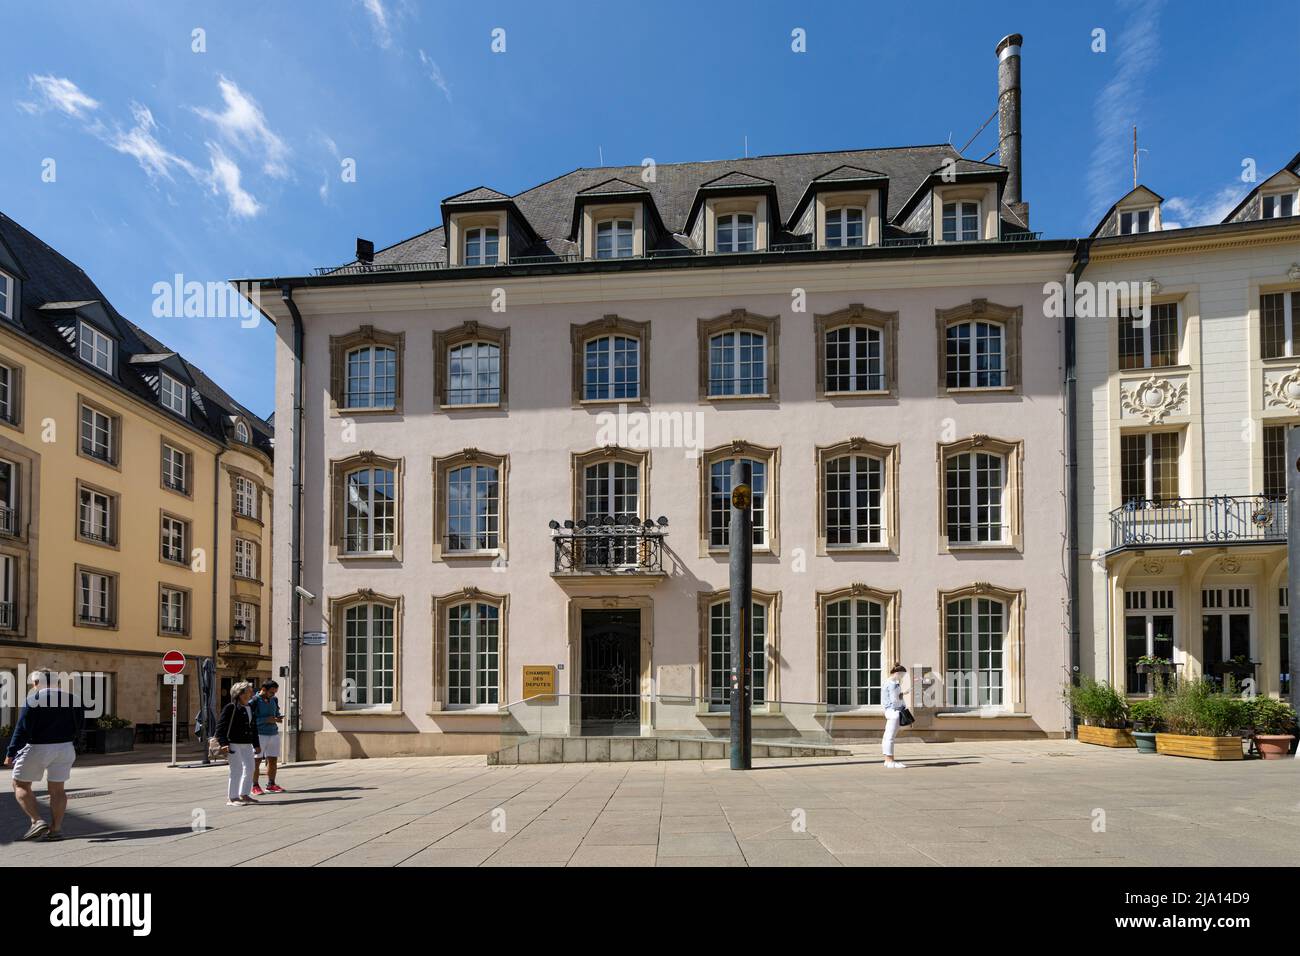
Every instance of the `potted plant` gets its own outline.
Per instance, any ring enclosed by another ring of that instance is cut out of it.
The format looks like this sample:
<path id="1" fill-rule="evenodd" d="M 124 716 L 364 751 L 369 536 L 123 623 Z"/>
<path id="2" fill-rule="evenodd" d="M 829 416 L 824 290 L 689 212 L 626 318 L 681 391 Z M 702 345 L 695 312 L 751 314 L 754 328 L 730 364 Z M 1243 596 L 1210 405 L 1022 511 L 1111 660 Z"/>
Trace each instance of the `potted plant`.
<path id="1" fill-rule="evenodd" d="M 1156 753 L 1156 734 L 1162 727 L 1165 703 L 1163 695 L 1158 695 L 1153 697 L 1136 700 L 1129 703 L 1129 715 L 1133 725 L 1133 737 L 1139 753 Z"/>
<path id="2" fill-rule="evenodd" d="M 1157 753 L 1217 760 L 1242 760 L 1241 729 L 1250 725 L 1246 701 L 1232 694 L 1219 690 L 1210 679 L 1179 681 L 1165 700 L 1163 720 L 1166 730 L 1156 734 Z"/>
<path id="3" fill-rule="evenodd" d="M 1083 677 L 1077 685 L 1066 683 L 1063 694 L 1081 723 L 1077 730 L 1077 737 L 1081 742 L 1112 747 L 1134 747 L 1133 739 L 1126 727 L 1127 703 L 1122 695 L 1108 683 L 1097 681 L 1090 677 Z"/>
<path id="4" fill-rule="evenodd" d="M 1281 759 L 1289 755 L 1296 728 L 1296 711 L 1289 704 L 1271 697 L 1260 695 L 1247 701 L 1250 724 L 1254 730 L 1256 744 L 1262 759 Z"/>
<path id="5" fill-rule="evenodd" d="M 1136 669 L 1139 674 L 1159 674 L 1166 675 L 1174 673 L 1175 669 L 1174 662 L 1170 659 L 1152 655 L 1143 655 L 1137 659 Z"/>
<path id="6" fill-rule="evenodd" d="M 86 729 L 86 748 L 89 752 L 106 754 L 132 751 L 134 746 L 134 728 L 128 720 L 111 714 L 106 714 L 95 721 L 94 726 Z"/>

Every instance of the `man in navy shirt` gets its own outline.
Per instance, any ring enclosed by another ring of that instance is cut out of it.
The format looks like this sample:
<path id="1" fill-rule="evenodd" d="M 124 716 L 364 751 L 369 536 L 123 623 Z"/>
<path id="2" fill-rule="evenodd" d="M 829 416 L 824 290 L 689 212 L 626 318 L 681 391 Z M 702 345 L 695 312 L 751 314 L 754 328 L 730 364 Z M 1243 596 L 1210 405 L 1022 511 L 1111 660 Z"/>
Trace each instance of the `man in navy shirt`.
<path id="1" fill-rule="evenodd" d="M 13 787 L 17 801 L 30 820 L 30 827 L 21 839 L 28 840 L 44 835 L 47 841 L 62 840 L 61 826 L 67 805 L 66 786 L 76 754 L 74 743 L 84 724 L 84 709 L 72 694 L 52 686 L 49 672 L 37 671 L 31 675 L 32 692 L 27 697 L 6 751 L 4 766 L 13 766 Z M 47 778 L 52 820 L 48 826 L 42 818 L 31 784 Z"/>

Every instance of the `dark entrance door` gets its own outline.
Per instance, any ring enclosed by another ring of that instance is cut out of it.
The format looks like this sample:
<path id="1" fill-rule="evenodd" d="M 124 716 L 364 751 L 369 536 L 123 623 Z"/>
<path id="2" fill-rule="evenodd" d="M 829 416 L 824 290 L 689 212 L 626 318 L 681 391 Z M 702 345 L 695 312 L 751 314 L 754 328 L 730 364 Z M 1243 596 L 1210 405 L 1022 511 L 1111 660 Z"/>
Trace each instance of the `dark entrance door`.
<path id="1" fill-rule="evenodd" d="M 640 734 L 639 698 L 640 662 L 640 609 L 584 610 L 582 617 L 581 720 L 583 735 L 606 735 L 635 736 Z"/>

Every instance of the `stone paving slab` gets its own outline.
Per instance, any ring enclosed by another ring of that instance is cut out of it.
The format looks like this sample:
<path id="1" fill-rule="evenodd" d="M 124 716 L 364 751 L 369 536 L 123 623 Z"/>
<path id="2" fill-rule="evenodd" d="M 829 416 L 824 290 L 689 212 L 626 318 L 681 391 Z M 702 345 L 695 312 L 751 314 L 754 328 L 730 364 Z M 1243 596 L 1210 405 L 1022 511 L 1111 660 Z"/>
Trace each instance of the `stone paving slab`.
<path id="1" fill-rule="evenodd" d="M 225 767 L 174 769 L 139 758 L 117 764 L 101 759 L 75 767 L 63 844 L 14 842 L 26 825 L 11 797 L 0 793 L 0 866 L 228 866 L 249 862 L 288 866 L 1008 866 L 1087 866 L 1292 865 L 1300 851 L 1300 767 L 1293 761 L 1210 762 L 1093 747 L 1067 741 L 924 744 L 908 741 L 905 771 L 886 770 L 870 746 L 855 747 L 847 757 L 757 759 L 751 773 L 732 773 L 725 761 L 636 761 L 488 766 L 484 757 L 400 758 L 305 763 L 282 769 L 279 781 L 290 791 L 248 807 L 225 807 Z"/>

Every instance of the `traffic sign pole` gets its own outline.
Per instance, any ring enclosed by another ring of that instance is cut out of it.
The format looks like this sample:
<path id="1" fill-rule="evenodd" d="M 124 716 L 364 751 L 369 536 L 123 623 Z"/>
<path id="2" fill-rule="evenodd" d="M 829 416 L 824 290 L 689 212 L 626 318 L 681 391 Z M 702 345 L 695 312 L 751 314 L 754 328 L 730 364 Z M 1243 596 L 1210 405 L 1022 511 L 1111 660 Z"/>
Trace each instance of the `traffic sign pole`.
<path id="1" fill-rule="evenodd" d="M 175 767 L 177 763 L 177 752 L 178 708 L 177 704 L 178 694 L 178 688 L 176 684 L 172 684 L 172 738 L 171 761 L 170 766 Z"/>
<path id="2" fill-rule="evenodd" d="M 186 665 L 186 659 L 182 653 L 176 650 L 171 650 L 164 655 L 162 661 L 162 667 L 167 676 L 163 679 L 172 686 L 172 743 L 170 768 L 177 766 L 178 730 L 178 686 L 183 680 L 181 675 Z"/>

